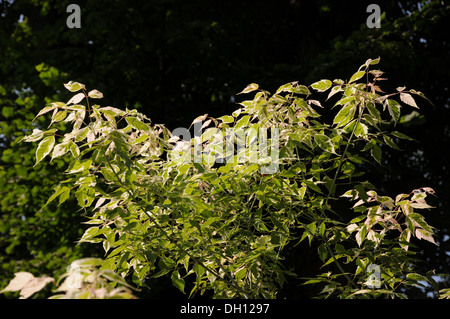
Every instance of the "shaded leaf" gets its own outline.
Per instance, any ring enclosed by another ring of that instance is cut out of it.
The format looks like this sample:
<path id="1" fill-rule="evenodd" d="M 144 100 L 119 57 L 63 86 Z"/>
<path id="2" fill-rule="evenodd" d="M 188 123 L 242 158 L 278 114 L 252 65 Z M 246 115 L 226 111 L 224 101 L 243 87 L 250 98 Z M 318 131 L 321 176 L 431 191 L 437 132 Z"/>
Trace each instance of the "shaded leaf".
<path id="1" fill-rule="evenodd" d="M 234 117 L 227 115 L 220 117 L 217 119 L 220 120 L 224 123 L 230 123 L 234 122 Z"/>
<path id="2" fill-rule="evenodd" d="M 414 139 L 404 134 L 397 131 L 393 131 L 391 134 L 396 137 L 402 139 L 413 140 L 414 142 Z"/>
<path id="3" fill-rule="evenodd" d="M 380 164 L 381 164 L 381 159 L 382 155 L 381 148 L 377 145 L 375 144 L 371 149 L 371 154 L 374 159 Z"/>
<path id="4" fill-rule="evenodd" d="M 392 148 L 397 150 L 401 150 L 394 142 L 391 138 L 385 135 L 384 134 L 383 138 L 386 144 Z"/>

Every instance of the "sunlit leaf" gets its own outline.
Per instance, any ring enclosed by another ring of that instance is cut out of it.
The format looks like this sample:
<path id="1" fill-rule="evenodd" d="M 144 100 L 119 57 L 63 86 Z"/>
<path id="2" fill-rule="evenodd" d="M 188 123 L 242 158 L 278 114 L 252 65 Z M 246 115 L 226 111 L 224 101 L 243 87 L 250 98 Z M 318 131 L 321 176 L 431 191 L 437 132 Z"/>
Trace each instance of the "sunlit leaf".
<path id="1" fill-rule="evenodd" d="M 395 131 L 394 130 L 391 134 L 396 137 L 402 139 L 412 140 L 413 141 L 414 139 L 400 132 Z"/>
<path id="2" fill-rule="evenodd" d="M 327 100 L 331 98 L 334 95 L 339 92 L 343 91 L 343 88 L 340 86 L 334 86 L 331 90 L 327 98 Z"/>
<path id="3" fill-rule="evenodd" d="M 251 92 L 257 90 L 259 87 L 259 85 L 255 83 L 251 83 L 253 84 L 246 85 L 248 86 L 242 91 L 236 94 L 243 94 Z"/>
<path id="4" fill-rule="evenodd" d="M 416 103 L 412 96 L 410 94 L 401 92 L 400 95 L 400 100 L 406 104 L 407 104 L 416 108 L 419 108 Z"/>
<path id="5" fill-rule="evenodd" d="M 84 93 L 79 93 L 75 95 L 65 104 L 68 105 L 73 104 L 77 104 L 83 100 L 85 96 Z"/>
<path id="6" fill-rule="evenodd" d="M 220 120 L 224 123 L 230 123 L 234 122 L 234 117 L 227 115 L 220 117 L 217 119 Z"/>
<path id="7" fill-rule="evenodd" d="M 38 146 L 36 150 L 36 162 L 34 166 L 35 166 L 46 156 L 50 153 L 55 143 L 55 138 L 52 134 L 52 136 L 48 136 L 41 141 Z"/>
<path id="8" fill-rule="evenodd" d="M 23 137 L 21 141 L 28 142 L 34 142 L 39 140 L 43 138 L 44 137 L 44 133 L 42 130 L 38 129 L 33 129 L 33 131 L 31 135 L 26 135 L 28 136 Z"/>
<path id="9" fill-rule="evenodd" d="M 103 94 L 97 90 L 91 90 L 88 94 L 89 97 L 92 98 L 99 99 L 103 98 Z"/>
<path id="10" fill-rule="evenodd" d="M 363 77 L 366 73 L 365 71 L 359 71 L 352 75 L 352 76 L 349 81 L 349 83 L 350 83 L 354 82 Z"/>
<path id="11" fill-rule="evenodd" d="M 150 129 L 148 125 L 139 119 L 135 117 L 127 117 L 125 118 L 127 122 L 127 123 L 131 125 L 134 128 L 140 131 L 149 131 Z"/>
<path id="12" fill-rule="evenodd" d="M 64 84 L 65 88 L 72 92 L 75 92 L 85 88 L 84 84 L 78 83 L 80 82 L 69 81 L 68 83 Z"/>
<path id="13" fill-rule="evenodd" d="M 10 282 L 0 293 L 2 293 L 10 291 L 18 291 L 22 289 L 28 282 L 34 278 L 33 274 L 32 274 L 28 272 L 17 272 L 16 274 L 15 272 L 15 277 Z"/>
<path id="14" fill-rule="evenodd" d="M 399 120 L 400 116 L 400 110 L 401 106 L 400 105 L 397 101 L 390 99 L 386 99 L 385 102 L 385 104 L 388 108 L 389 113 L 394 121 L 396 122 Z"/>
<path id="15" fill-rule="evenodd" d="M 239 120 L 237 122 L 235 126 L 235 129 L 239 129 L 239 128 L 248 126 L 249 120 L 250 120 L 250 116 L 246 115 L 244 116 Z"/>
<path id="16" fill-rule="evenodd" d="M 321 80 L 312 84 L 311 85 L 312 88 L 319 92 L 323 92 L 330 88 L 332 84 L 333 83 L 329 80 L 325 79 L 323 80 Z"/>
<path id="17" fill-rule="evenodd" d="M 347 123 L 353 119 L 356 110 L 356 106 L 350 104 L 345 106 L 338 112 L 333 121 L 333 124 L 337 124 L 337 127 L 345 126 Z"/>

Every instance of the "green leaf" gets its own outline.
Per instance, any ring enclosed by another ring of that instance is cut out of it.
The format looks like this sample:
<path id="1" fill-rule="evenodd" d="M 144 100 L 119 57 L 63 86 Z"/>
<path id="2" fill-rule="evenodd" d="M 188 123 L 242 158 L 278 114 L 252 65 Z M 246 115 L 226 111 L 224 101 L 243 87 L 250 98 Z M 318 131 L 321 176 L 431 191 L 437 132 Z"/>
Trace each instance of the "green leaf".
<path id="1" fill-rule="evenodd" d="M 378 140 L 377 140 L 373 138 L 368 142 L 367 143 L 362 150 L 363 152 L 368 150 L 372 148 L 373 148 L 373 146 L 377 144 Z"/>
<path id="2" fill-rule="evenodd" d="M 83 161 L 76 160 L 71 166 L 67 171 L 68 174 L 72 174 L 81 172 L 85 170 L 89 169 L 92 163 L 92 159 L 88 159 L 86 160 L 81 160 Z"/>
<path id="3" fill-rule="evenodd" d="M 318 249 L 318 253 L 321 260 L 325 262 L 325 260 L 326 260 L 328 256 L 328 252 L 325 244 L 320 244 L 322 245 L 319 245 Z"/>
<path id="4" fill-rule="evenodd" d="M 317 145 L 322 149 L 329 152 L 334 152 L 334 147 L 329 137 L 323 134 L 317 134 L 314 136 L 314 140 Z"/>
<path id="5" fill-rule="evenodd" d="M 44 133 L 42 130 L 38 129 L 33 129 L 33 130 L 32 134 L 27 136 L 23 137 L 21 141 L 28 142 L 34 142 L 39 140 L 43 138 L 44 137 Z"/>
<path id="6" fill-rule="evenodd" d="M 402 139 L 410 140 L 414 141 L 414 139 L 404 134 L 397 131 L 393 131 L 391 134 L 396 137 Z"/>
<path id="7" fill-rule="evenodd" d="M 76 157 L 80 156 L 80 148 L 79 150 L 78 145 L 71 141 L 69 143 L 69 149 L 72 154 L 73 157 L 78 158 Z"/>
<path id="8" fill-rule="evenodd" d="M 358 184 L 356 185 L 355 186 L 356 191 L 357 190 L 359 198 L 360 198 L 364 201 L 367 201 L 369 197 L 363 185 L 359 184 Z"/>
<path id="9" fill-rule="evenodd" d="M 34 166 L 35 166 L 46 156 L 50 153 L 55 143 L 55 138 L 53 135 L 45 138 L 40 142 L 36 150 L 36 162 Z"/>
<path id="10" fill-rule="evenodd" d="M 388 108 L 389 113 L 394 121 L 396 122 L 399 120 L 401 112 L 400 109 L 401 109 L 401 105 L 396 101 L 391 99 L 386 99 L 385 102 L 385 104 Z"/>
<path id="11" fill-rule="evenodd" d="M 116 273 L 112 271 L 108 270 L 104 270 L 102 273 L 102 276 L 108 279 L 113 282 L 119 283 L 119 284 L 129 288 L 132 289 L 134 289 L 134 287 L 127 283 L 125 279 L 123 277 Z"/>
<path id="12" fill-rule="evenodd" d="M 386 144 L 392 148 L 397 150 L 401 150 L 394 142 L 391 138 L 385 135 L 384 134 L 383 138 Z"/>
<path id="13" fill-rule="evenodd" d="M 311 83 L 311 87 L 319 92 L 323 92 L 330 88 L 332 86 L 332 82 L 330 80 L 324 79 L 322 80 L 321 80 L 312 84 Z"/>
<path id="14" fill-rule="evenodd" d="M 356 81 L 364 76 L 366 72 L 364 71 L 359 71 L 352 75 L 352 76 L 349 81 L 349 83 L 355 82 Z"/>
<path id="15" fill-rule="evenodd" d="M 331 98 L 334 95 L 339 92 L 343 91 L 343 88 L 340 86 L 334 86 L 331 90 L 327 98 L 327 100 Z"/>
<path id="16" fill-rule="evenodd" d="M 126 122 L 134 128 L 140 131 L 149 131 L 150 129 L 148 125 L 142 122 L 142 121 L 135 117 L 126 117 Z"/>
<path id="17" fill-rule="evenodd" d="M 319 233 L 322 237 L 324 235 L 326 228 L 325 223 L 322 222 L 319 228 Z"/>
<path id="18" fill-rule="evenodd" d="M 372 147 L 371 152 L 371 154 L 374 159 L 381 165 L 381 159 L 382 155 L 381 148 L 376 144 Z"/>
<path id="19" fill-rule="evenodd" d="M 375 65 L 379 63 L 380 59 L 380 57 L 379 57 L 375 59 L 368 59 L 365 63 L 366 67 L 368 67 L 370 65 Z"/>
<path id="20" fill-rule="evenodd" d="M 359 247 L 360 247 L 366 236 L 367 232 L 366 226 L 364 226 L 357 232 L 356 237 L 356 241 Z"/>
<path id="21" fill-rule="evenodd" d="M 68 143 L 64 143 L 66 144 L 57 144 L 53 149 L 51 160 L 51 161 L 55 158 L 62 156 L 68 152 L 69 151 L 69 147 Z"/>
<path id="22" fill-rule="evenodd" d="M 333 121 L 333 124 L 337 124 L 337 127 L 345 126 L 347 123 L 353 119 L 356 109 L 355 105 L 350 104 L 345 106 L 338 112 Z"/>
<path id="23" fill-rule="evenodd" d="M 61 192 L 59 200 L 59 204 L 61 204 L 67 200 L 69 198 L 70 194 L 70 188 L 65 186 L 61 188 Z"/>
<path id="24" fill-rule="evenodd" d="M 227 115 L 220 117 L 217 119 L 220 120 L 224 123 L 230 123 L 234 122 L 234 117 Z"/>
<path id="25" fill-rule="evenodd" d="M 64 84 L 64 85 L 69 91 L 74 92 L 78 91 L 82 89 L 85 89 L 85 85 L 78 82 L 69 81 L 68 83 Z"/>
<path id="26" fill-rule="evenodd" d="M 307 86 L 303 85 L 295 85 L 297 86 L 293 86 L 292 91 L 293 93 L 304 94 L 302 95 L 307 95 L 311 94 Z"/>
<path id="27" fill-rule="evenodd" d="M 56 108 L 52 116 L 51 123 L 50 122 L 49 127 L 54 123 L 56 123 L 62 121 L 66 118 L 67 114 L 67 112 L 66 110 L 58 111 Z"/>
<path id="28" fill-rule="evenodd" d="M 247 273 L 247 268 L 244 267 L 242 268 L 236 272 L 235 276 L 237 280 L 242 280 L 240 279 L 244 278 Z"/>
<path id="29" fill-rule="evenodd" d="M 116 177 L 112 170 L 108 167 L 102 167 L 101 170 L 102 174 L 106 180 L 113 182 L 118 182 Z"/>
<path id="30" fill-rule="evenodd" d="M 352 96 L 348 96 L 343 98 L 336 102 L 334 106 L 340 105 L 344 105 L 344 106 L 352 101 L 356 99 L 356 98 L 353 94 Z"/>
<path id="31" fill-rule="evenodd" d="M 250 118 L 250 116 L 246 115 L 244 116 L 236 123 L 235 128 L 235 129 L 239 129 L 239 128 L 247 126 L 249 122 Z"/>
<path id="32" fill-rule="evenodd" d="M 52 103 L 52 105 L 51 106 L 47 106 L 45 107 L 41 110 L 39 112 L 35 117 L 33 120 L 33 121 L 38 117 L 55 109 L 59 107 L 65 106 L 65 104 L 61 102 L 55 102 L 57 103 Z"/>
<path id="33" fill-rule="evenodd" d="M 2 115 L 5 117 L 10 117 L 14 115 L 14 107 L 8 106 L 4 106 L 2 109 Z"/>
<path id="34" fill-rule="evenodd" d="M 381 117 L 380 112 L 379 112 L 374 104 L 370 102 L 369 102 L 365 104 L 370 114 L 377 122 L 381 120 Z"/>
<path id="35" fill-rule="evenodd" d="M 151 278 L 156 278 L 161 277 L 165 275 L 169 272 L 170 272 L 170 269 L 163 269 L 158 272 L 152 275 L 151 274 Z"/>
<path id="36" fill-rule="evenodd" d="M 182 165 L 177 168 L 179 174 L 182 175 L 186 174 L 186 173 L 189 169 L 191 166 L 191 165 L 186 163 Z"/>
<path id="37" fill-rule="evenodd" d="M 185 283 L 184 279 L 180 277 L 180 275 L 178 271 L 176 269 L 174 272 L 173 270 L 171 277 L 173 285 L 180 290 L 180 291 L 184 293 Z"/>
<path id="38" fill-rule="evenodd" d="M 146 134 L 142 134 L 142 135 L 137 138 L 137 139 L 132 142 L 133 146 L 135 144 L 143 143 L 142 142 L 146 141 L 149 137 L 150 136 Z"/>
<path id="39" fill-rule="evenodd" d="M 303 183 L 309 188 L 319 193 L 322 193 L 321 189 L 312 181 L 310 180 L 306 180 L 301 183 Z"/>
<path id="40" fill-rule="evenodd" d="M 359 137 L 367 138 L 368 134 L 368 127 L 364 124 L 360 122 L 358 122 L 355 130 L 355 134 L 358 138 Z"/>

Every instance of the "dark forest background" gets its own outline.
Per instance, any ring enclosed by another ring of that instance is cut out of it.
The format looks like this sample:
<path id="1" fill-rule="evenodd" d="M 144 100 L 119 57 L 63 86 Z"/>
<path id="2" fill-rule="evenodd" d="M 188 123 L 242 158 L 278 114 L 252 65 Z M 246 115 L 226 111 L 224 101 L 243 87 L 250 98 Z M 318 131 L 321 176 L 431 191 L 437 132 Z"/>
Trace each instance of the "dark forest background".
<path id="1" fill-rule="evenodd" d="M 425 186 L 436 189 L 435 209 L 424 213 L 429 223 L 439 229 L 437 246 L 419 241 L 423 269 L 436 269 L 438 273 L 450 273 L 449 151 L 450 147 L 450 3 L 446 1 L 344 1 L 322 0 L 314 1 L 292 0 L 263 1 L 101 0 L 76 1 L 81 9 L 81 28 L 69 29 L 66 25 L 68 1 L 44 0 L 0 1 L 0 287 L 5 287 L 16 271 L 29 271 L 36 275 L 57 275 L 62 273 L 72 260 L 88 256 L 103 256 L 102 248 L 94 245 L 75 245 L 83 233 L 85 217 L 76 208 L 76 201 L 67 201 L 62 206 L 52 205 L 36 213 L 53 192 L 52 187 L 60 180 L 66 164 L 64 159 L 54 160 L 51 165 L 42 163 L 34 167 L 34 143 L 16 143 L 33 129 L 33 117 L 46 103 L 69 99 L 63 84 L 72 79 L 104 93 L 103 106 L 137 108 L 151 118 L 154 123 L 162 123 L 172 130 L 178 127 L 188 127 L 194 118 L 205 113 L 215 116 L 230 114 L 245 97 L 235 95 L 253 81 L 272 93 L 282 84 L 293 81 L 308 85 L 320 79 L 348 78 L 369 58 L 382 57 L 379 66 L 389 80 L 381 89 L 392 93 L 398 85 L 424 92 L 433 104 L 417 99 L 420 113 L 405 108 L 405 116 L 396 129 L 412 137 L 417 141 L 401 141 L 402 152 L 383 148 L 383 168 L 368 167 L 368 179 L 379 188 L 379 192 L 391 196 Z M 313 274 L 319 264 L 314 252 L 297 246 L 286 253 L 286 262 L 300 274 Z M 152 289 L 141 297 L 157 298 L 180 296 L 169 280 L 159 279 L 151 283 Z M 288 298 L 311 298 L 317 292 L 292 280 L 279 295 Z M 366 7 L 371 3 L 378 3 L 382 12 L 381 28 L 368 29 Z M 426 289 L 407 292 L 412 299 L 430 297 Z"/>

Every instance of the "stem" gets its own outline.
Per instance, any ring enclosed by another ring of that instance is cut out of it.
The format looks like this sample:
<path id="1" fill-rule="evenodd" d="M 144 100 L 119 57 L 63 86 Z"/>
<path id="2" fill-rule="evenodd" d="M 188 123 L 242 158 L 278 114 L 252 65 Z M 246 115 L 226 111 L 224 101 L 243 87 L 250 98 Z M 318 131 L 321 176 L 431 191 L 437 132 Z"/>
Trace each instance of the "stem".
<path id="1" fill-rule="evenodd" d="M 362 112 L 361 110 L 354 126 L 343 153 L 341 157 L 337 168 L 331 185 L 327 196 L 325 202 L 325 208 L 328 207 L 328 202 L 330 198 L 332 191 L 336 185 L 336 181 L 342 165 L 343 161 L 348 149 L 357 127 L 361 120 Z M 335 263 L 341 272 L 346 278 L 351 285 L 357 288 L 357 286 L 355 283 L 348 275 L 344 270 L 341 264 L 335 256 L 333 251 L 327 241 L 326 242 L 325 233 L 322 237 L 323 242 L 327 250 L 332 257 Z"/>

